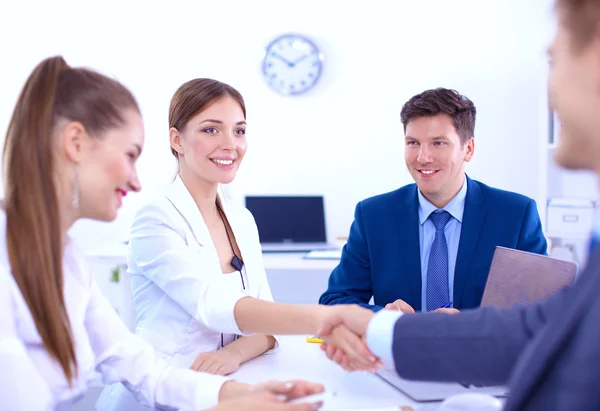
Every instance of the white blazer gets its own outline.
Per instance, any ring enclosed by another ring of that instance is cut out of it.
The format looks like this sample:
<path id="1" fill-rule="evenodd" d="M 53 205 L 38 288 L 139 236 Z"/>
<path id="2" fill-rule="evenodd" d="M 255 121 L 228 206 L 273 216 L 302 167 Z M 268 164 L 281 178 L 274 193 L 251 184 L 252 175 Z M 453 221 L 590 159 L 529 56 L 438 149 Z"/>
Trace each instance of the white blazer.
<path id="1" fill-rule="evenodd" d="M 0 318 L 0 409 L 5 410 L 67 410 L 83 396 L 89 382 L 94 380 L 95 372 L 101 373 L 105 383 L 124 382 L 140 401 L 152 406 L 162 406 L 185 410 L 199 410 L 217 405 L 219 392 L 226 378 L 168 366 L 166 362 L 156 356 L 154 350 L 145 342 L 128 331 L 97 286 L 83 256 L 78 250 L 73 240 L 69 239 L 64 250 L 63 263 L 63 289 L 66 308 L 70 322 L 78 368 L 77 376 L 70 387 L 61 369 L 47 353 L 27 305 L 11 273 L 11 269 L 6 250 L 6 214 L 0 210 Z"/>
<path id="2" fill-rule="evenodd" d="M 238 245 L 244 265 L 244 291 L 239 273 L 223 275 L 217 253 L 204 220 L 194 200 L 178 175 L 164 195 L 141 209 L 135 218 L 132 226 L 128 260 L 128 272 L 131 276 L 132 293 L 137 316 L 136 333 L 154 346 L 157 351 L 169 358 L 171 364 L 188 368 L 200 352 L 215 351 L 220 348 L 221 333 L 242 335 L 234 319 L 233 310 L 238 300 L 247 296 L 273 301 L 263 264 L 261 247 L 255 222 L 251 214 L 246 208 L 220 201 Z"/>
<path id="3" fill-rule="evenodd" d="M 238 245 L 244 265 L 243 271 L 245 291 L 239 273 L 223 274 L 217 253 L 204 220 L 194 200 L 178 175 L 165 193 L 139 211 L 133 222 L 130 239 L 127 271 L 130 275 L 134 306 L 137 314 L 136 333 L 153 346 L 158 355 L 176 367 L 189 368 L 197 356 L 203 352 L 219 350 L 221 343 L 221 333 L 243 335 L 236 324 L 233 311 L 237 301 L 247 296 L 273 301 L 262 260 L 262 251 L 254 218 L 246 208 L 220 200 Z M 122 387 L 114 385 L 105 389 L 97 406 L 100 410 L 134 410 L 135 406 L 129 393 Z"/>

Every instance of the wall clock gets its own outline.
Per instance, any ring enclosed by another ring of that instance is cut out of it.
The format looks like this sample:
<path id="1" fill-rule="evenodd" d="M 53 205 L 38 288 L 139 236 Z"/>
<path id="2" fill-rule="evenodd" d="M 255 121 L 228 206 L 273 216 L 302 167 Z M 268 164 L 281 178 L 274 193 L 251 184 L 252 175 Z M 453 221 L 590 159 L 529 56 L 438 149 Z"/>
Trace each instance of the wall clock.
<path id="1" fill-rule="evenodd" d="M 285 34 L 276 38 L 267 46 L 263 62 L 263 74 L 266 81 L 272 89 L 283 95 L 296 95 L 308 92 L 317 84 L 323 69 L 323 55 L 313 41 L 304 36 L 296 34 Z"/>

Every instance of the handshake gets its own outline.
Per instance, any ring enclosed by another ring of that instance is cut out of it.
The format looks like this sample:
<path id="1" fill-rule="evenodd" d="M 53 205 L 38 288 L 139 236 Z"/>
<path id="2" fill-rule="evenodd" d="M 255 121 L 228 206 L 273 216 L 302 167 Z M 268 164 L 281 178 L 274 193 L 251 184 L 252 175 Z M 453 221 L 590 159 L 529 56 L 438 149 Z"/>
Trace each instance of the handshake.
<path id="1" fill-rule="evenodd" d="M 328 358 L 334 361 L 348 371 L 361 370 L 374 371 L 382 366 L 381 361 L 369 351 L 366 341 L 366 336 L 368 325 L 374 314 L 371 310 L 355 305 L 336 305 L 332 306 L 316 305 L 300 307 L 305 323 L 300 328 L 307 332 L 306 324 L 313 329 L 313 333 L 322 338 L 324 342 L 321 347 L 327 354 Z M 317 403 L 311 403 L 308 398 L 302 402 L 306 396 L 323 392 L 325 388 L 320 384 L 316 384 L 301 380 L 286 382 L 272 381 L 252 386 L 233 381 L 229 381 L 224 384 L 219 395 L 220 405 L 210 411 L 305 411 L 318 409 L 323 404 Z M 299 331 L 298 324 L 291 326 Z"/>
<path id="2" fill-rule="evenodd" d="M 324 306 L 320 327 L 316 334 L 325 342 L 320 346 L 329 359 L 335 362 L 348 371 L 362 370 L 374 372 L 383 366 L 381 359 L 377 358 L 369 349 L 367 342 L 367 329 L 374 314 L 371 310 L 355 305 Z M 414 309 L 408 304 L 402 300 L 397 300 L 386 305 L 385 310 L 400 311 L 405 314 L 415 313 Z M 459 313 L 458 309 L 450 308 L 440 308 L 432 312 L 451 314 Z"/>
<path id="3" fill-rule="evenodd" d="M 372 353 L 367 342 L 367 331 L 375 312 L 356 305 L 337 305 L 291 306 L 279 305 L 280 311 L 290 310 L 287 314 L 294 313 L 295 322 L 288 319 L 285 327 L 288 334 L 306 333 L 311 328 L 311 333 L 320 337 L 325 342 L 320 346 L 329 359 L 335 362 L 348 371 L 376 371 L 383 366 L 382 360 Z M 320 404 L 310 403 L 308 399 L 303 402 L 296 402 L 291 400 L 301 401 L 308 395 L 319 393 L 325 389 L 322 385 L 300 380 L 289 383 L 273 381 L 251 386 L 233 381 L 229 381 L 224 384 L 219 397 L 222 403 L 212 411 L 305 411 L 319 408 Z M 384 307 L 388 310 L 396 310 L 408 314 L 414 313 L 414 309 L 400 299 Z M 442 308 L 435 311 L 447 313 L 456 313 L 459 311 L 452 308 Z"/>

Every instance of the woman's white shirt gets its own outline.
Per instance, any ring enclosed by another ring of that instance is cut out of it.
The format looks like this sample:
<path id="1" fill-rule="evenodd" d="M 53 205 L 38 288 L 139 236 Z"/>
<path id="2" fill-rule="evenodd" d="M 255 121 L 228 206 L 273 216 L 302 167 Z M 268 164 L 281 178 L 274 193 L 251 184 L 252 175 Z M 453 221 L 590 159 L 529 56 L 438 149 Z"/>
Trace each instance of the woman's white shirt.
<path id="1" fill-rule="evenodd" d="M 151 346 L 141 339 L 129 332 L 98 288 L 84 259 L 72 240 L 68 240 L 64 252 L 64 298 L 72 329 L 78 366 L 77 376 L 70 387 L 58 363 L 47 354 L 27 305 L 11 273 L 6 248 L 6 235 L 0 237 L 0 354 L 0 402 L 2 409 L 35 411 L 44 410 L 67 409 L 81 398 L 97 372 L 101 373 L 104 384 L 123 382 L 139 401 L 150 406 L 190 410 L 207 409 L 217 404 L 219 391 L 226 378 L 192 371 L 168 365 L 162 358 L 157 357 Z M 0 217 L 0 233 L 6 233 L 6 214 L 2 211 Z M 236 322 L 223 313 L 223 321 Z"/>
<path id="2" fill-rule="evenodd" d="M 195 202 L 181 179 L 177 176 L 164 195 L 140 210 L 136 216 L 131 231 L 128 262 L 134 305 L 137 315 L 136 333 L 146 340 L 173 365 L 188 368 L 200 352 L 214 351 L 220 348 L 222 333 L 244 335 L 235 322 L 233 311 L 238 300 L 248 296 L 269 301 L 273 300 L 264 268 L 257 227 L 251 214 L 245 207 L 220 201 L 234 235 L 244 263 L 242 271 L 228 274 L 222 273 L 218 255 L 207 227 Z"/>

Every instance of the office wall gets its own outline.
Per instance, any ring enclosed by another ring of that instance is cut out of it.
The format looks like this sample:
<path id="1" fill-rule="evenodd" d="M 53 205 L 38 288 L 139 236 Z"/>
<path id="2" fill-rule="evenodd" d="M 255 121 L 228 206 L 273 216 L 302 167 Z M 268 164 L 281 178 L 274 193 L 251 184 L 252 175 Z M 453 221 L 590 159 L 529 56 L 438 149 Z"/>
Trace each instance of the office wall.
<path id="1" fill-rule="evenodd" d="M 0 129 L 4 131 L 19 90 L 31 68 L 42 58 L 60 52 L 72 65 L 89 65 L 117 78 L 129 86 L 139 99 L 146 124 L 146 147 L 138 165 L 144 192 L 126 197 L 124 208 L 116 223 L 106 224 L 83 222 L 74 230 L 88 248 L 110 239 L 125 237 L 134 211 L 170 181 L 176 169 L 167 142 L 167 112 L 170 96 L 182 82 L 195 77 L 212 77 L 229 83 L 241 91 L 247 101 L 249 150 L 238 179 L 227 190 L 234 199 L 246 194 L 325 194 L 329 237 L 347 234 L 356 201 L 412 182 L 403 162 L 403 135 L 399 117 L 400 106 L 411 96 L 427 88 L 442 86 L 456 88 L 474 100 L 478 109 L 475 160 L 467 167 L 470 175 L 489 184 L 538 198 L 539 147 L 545 88 L 544 51 L 551 29 L 549 18 L 551 0 L 523 0 L 317 1 L 174 1 L 157 3 L 108 0 L 103 2 L 3 0 L 0 16 L 0 55 L 3 61 L 0 79 Z M 326 59 L 323 76 L 315 91 L 302 97 L 284 98 L 269 90 L 261 76 L 260 65 L 264 46 L 278 34 L 296 31 L 310 36 L 321 48 Z"/>

